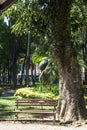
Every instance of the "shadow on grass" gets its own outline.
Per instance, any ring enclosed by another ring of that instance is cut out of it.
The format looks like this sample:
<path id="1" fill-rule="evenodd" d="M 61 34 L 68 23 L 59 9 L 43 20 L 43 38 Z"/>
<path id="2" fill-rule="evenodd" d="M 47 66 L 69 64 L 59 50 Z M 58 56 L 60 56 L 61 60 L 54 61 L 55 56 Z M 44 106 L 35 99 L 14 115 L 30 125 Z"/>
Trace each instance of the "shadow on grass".
<path id="1" fill-rule="evenodd" d="M 11 97 L 4 97 L 0 98 L 0 119 L 5 118 L 6 118 L 10 119 L 8 118 L 12 119 L 16 116 L 15 115 L 13 111 L 14 111 L 15 103 L 14 99 L 15 101 L 15 97 L 13 96 Z M 42 114 L 18 114 L 19 116 L 19 120 L 22 115 L 23 119 L 28 117 L 31 118 L 37 118 L 39 119 L 43 118 L 47 118 L 48 117 L 45 113 L 44 115 Z M 30 106 L 26 106 L 25 109 L 37 109 L 37 106 L 36 108 L 31 106 L 30 108 Z M 22 109 L 23 109 L 23 105 L 22 107 L 19 108 Z"/>
<path id="2" fill-rule="evenodd" d="M 0 111 L 0 119 L 10 119 L 8 118 L 12 119 L 13 117 L 13 112 L 5 111 Z"/>
<path id="3" fill-rule="evenodd" d="M 10 96 L 12 97 L 1 97 L 0 100 L 0 119 L 5 118 L 12 118 L 13 114 L 14 106 L 14 98 L 15 100 L 14 96 Z"/>
<path id="4" fill-rule="evenodd" d="M 1 97 L 0 100 L 7 100 L 11 101 L 12 99 L 12 101 L 16 99 L 15 98 L 14 96 L 11 96 L 7 97 Z"/>

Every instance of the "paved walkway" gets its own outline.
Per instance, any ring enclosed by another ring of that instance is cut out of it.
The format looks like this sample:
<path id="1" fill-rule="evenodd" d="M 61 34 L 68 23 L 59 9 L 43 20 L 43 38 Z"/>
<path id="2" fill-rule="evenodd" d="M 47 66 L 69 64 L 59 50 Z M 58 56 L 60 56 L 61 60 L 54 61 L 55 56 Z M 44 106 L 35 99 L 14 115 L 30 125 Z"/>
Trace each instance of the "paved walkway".
<path id="1" fill-rule="evenodd" d="M 1 96 L 2 97 L 7 97 L 15 95 L 14 94 L 14 90 L 10 90 L 8 91 L 4 91 Z"/>
<path id="2" fill-rule="evenodd" d="M 87 130 L 87 125 L 83 125 L 79 126 L 81 125 L 67 126 L 61 126 L 57 124 L 56 125 L 45 123 L 46 124 L 42 123 L 27 123 L 29 124 L 15 123 L 15 124 L 12 122 L 0 122 L 0 130 Z"/>

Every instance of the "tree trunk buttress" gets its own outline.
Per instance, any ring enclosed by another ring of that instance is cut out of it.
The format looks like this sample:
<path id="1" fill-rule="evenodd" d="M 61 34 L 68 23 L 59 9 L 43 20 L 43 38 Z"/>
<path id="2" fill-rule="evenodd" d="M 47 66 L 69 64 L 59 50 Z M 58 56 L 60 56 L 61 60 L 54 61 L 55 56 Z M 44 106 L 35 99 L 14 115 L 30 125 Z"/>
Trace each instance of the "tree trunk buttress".
<path id="1" fill-rule="evenodd" d="M 70 20 L 70 9 L 72 2 L 72 0 L 55 0 L 53 3 L 52 17 L 51 22 L 52 26 L 52 33 L 51 37 L 53 45 L 53 55 L 58 67 L 59 81 L 59 97 L 60 95 L 59 102 L 58 111 L 59 119 L 62 119 L 66 121 L 70 121 L 79 120 L 85 117 L 86 112 L 85 105 L 82 88 L 81 85 L 80 71 L 78 63 L 76 58 L 76 54 L 74 49 L 73 44 L 71 41 L 70 23 L 69 18 Z"/>
<path id="2" fill-rule="evenodd" d="M 80 76 L 79 67 L 75 60 L 76 59 L 71 58 L 69 63 L 68 61 L 67 64 L 63 67 L 62 68 L 61 62 L 58 61 L 57 64 L 58 64 L 59 80 L 59 105 L 58 107 L 60 119 L 62 119 L 66 121 L 69 120 L 79 120 L 83 118 L 85 118 L 86 109 L 85 108 L 85 104 L 83 96 L 83 92 L 81 86 L 81 80 Z"/>

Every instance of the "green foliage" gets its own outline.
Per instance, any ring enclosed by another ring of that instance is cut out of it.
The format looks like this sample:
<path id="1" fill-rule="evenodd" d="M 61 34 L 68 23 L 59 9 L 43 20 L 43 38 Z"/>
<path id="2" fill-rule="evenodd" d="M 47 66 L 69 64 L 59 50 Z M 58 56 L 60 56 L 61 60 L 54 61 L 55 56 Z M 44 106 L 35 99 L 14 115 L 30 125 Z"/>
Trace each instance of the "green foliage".
<path id="1" fill-rule="evenodd" d="M 36 91 L 40 93 L 52 93 L 56 96 L 58 96 L 59 92 L 59 90 L 57 89 L 59 89 L 58 85 L 39 85 L 41 86 L 33 87 L 33 91 L 35 92 Z"/>
<path id="2" fill-rule="evenodd" d="M 41 56 L 34 54 L 33 53 L 32 59 L 33 63 L 37 63 L 41 62 L 42 58 L 44 58 L 44 56 L 39 55 Z"/>
<path id="3" fill-rule="evenodd" d="M 83 55 L 85 48 L 84 44 L 85 44 L 86 33 L 87 25 L 87 5 L 82 1 L 84 0 L 75 0 L 72 5 L 70 16 L 70 21 L 71 31 L 71 35 L 72 39 L 71 39 L 74 46 L 75 51 L 77 54 L 78 64 L 79 62 L 80 66 L 82 66 L 86 68 L 87 65 L 85 64 L 84 59 L 85 61 L 84 54 Z"/>
<path id="4" fill-rule="evenodd" d="M 47 85 L 45 84 L 52 85 L 53 85 L 54 80 L 55 81 L 57 81 L 56 83 L 56 85 L 58 81 L 57 82 L 58 79 L 58 74 L 56 64 L 54 62 L 52 57 L 50 56 L 48 57 L 46 57 L 42 58 L 41 62 L 39 63 L 39 67 L 41 71 L 41 73 L 39 77 L 40 80 L 42 84 Z"/>
<path id="5" fill-rule="evenodd" d="M 27 3 L 23 0 L 19 0 L 16 4 L 7 10 L 7 16 L 10 18 L 14 19 L 14 25 L 12 27 L 13 32 L 18 33 L 22 35 L 25 33 L 26 35 L 30 29 L 31 32 L 34 37 L 40 35 L 41 37 L 42 38 L 45 34 L 46 36 L 51 34 L 51 28 L 50 21 L 52 10 L 53 1 L 50 0 L 46 1 L 36 0 L 32 0 Z M 83 42 L 83 36 L 84 30 L 87 26 L 87 7 L 84 3 L 83 0 L 76 0 L 72 2 L 72 6 L 70 14 L 70 18 L 69 20 L 71 32 L 72 41 L 75 47 L 76 42 L 77 43 L 82 44 Z M 40 49 L 36 48 L 37 49 L 39 53 L 38 56 L 41 56 L 42 51 L 52 47 L 51 45 L 47 46 L 47 44 L 45 45 L 46 49 L 44 49 L 43 45 L 44 45 L 41 39 L 40 38 L 38 44 L 42 46 L 38 48 Z M 36 53 L 34 56 L 34 62 L 37 61 L 37 58 L 35 57 Z M 35 38 L 35 42 L 36 44 L 36 40 Z M 78 49 L 77 49 L 78 51 L 80 50 Z"/>
<path id="6" fill-rule="evenodd" d="M 19 97 L 18 98 L 22 97 L 23 98 L 35 98 L 46 99 L 50 99 L 57 98 L 57 96 L 54 96 L 56 95 L 51 92 L 43 92 L 45 91 L 41 92 L 40 88 L 38 91 L 36 88 L 22 88 L 17 90 L 16 91 L 15 96 Z"/>

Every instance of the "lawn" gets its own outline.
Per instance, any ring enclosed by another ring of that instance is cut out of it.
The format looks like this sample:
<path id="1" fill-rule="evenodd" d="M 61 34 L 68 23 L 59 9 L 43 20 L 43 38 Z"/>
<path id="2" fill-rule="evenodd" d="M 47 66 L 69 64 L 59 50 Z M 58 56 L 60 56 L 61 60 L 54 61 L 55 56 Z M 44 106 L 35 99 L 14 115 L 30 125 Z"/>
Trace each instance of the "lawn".
<path id="1" fill-rule="evenodd" d="M 13 118 L 13 113 L 12 112 L 14 109 L 14 96 L 10 96 L 12 97 L 6 97 L 0 98 L 0 119 L 7 118 L 5 119 L 10 118 L 8 119 Z"/>
<path id="2" fill-rule="evenodd" d="M 11 97 L 6 97 L 0 98 L 0 120 L 4 119 L 5 121 L 5 119 L 12 120 L 10 119 L 14 120 L 15 116 L 13 112 L 13 111 L 15 107 L 15 97 L 13 96 L 9 96 Z M 27 114 L 21 113 L 23 114 L 19 114 L 20 118 L 24 119 L 24 118 L 28 119 L 29 118 L 41 118 L 41 114 Z M 32 109 L 36 109 L 37 105 L 36 107 L 32 107 L 31 105 Z M 30 108 L 26 106 L 25 109 Z M 47 115 L 42 116 L 44 117 Z M 20 109 L 22 109 L 21 107 Z M 46 109 L 48 109 L 47 107 Z M 45 107 L 44 108 L 45 110 Z M 51 110 L 51 107 L 50 108 Z"/>

